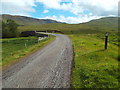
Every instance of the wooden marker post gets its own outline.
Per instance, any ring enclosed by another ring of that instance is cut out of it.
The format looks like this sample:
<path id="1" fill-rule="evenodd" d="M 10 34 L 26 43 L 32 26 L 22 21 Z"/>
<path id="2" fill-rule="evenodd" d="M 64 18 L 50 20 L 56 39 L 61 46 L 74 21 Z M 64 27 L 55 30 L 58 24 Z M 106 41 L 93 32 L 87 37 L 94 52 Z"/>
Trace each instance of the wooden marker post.
<path id="1" fill-rule="evenodd" d="M 108 33 L 106 33 L 105 38 L 105 51 L 107 49 L 108 41 Z"/>

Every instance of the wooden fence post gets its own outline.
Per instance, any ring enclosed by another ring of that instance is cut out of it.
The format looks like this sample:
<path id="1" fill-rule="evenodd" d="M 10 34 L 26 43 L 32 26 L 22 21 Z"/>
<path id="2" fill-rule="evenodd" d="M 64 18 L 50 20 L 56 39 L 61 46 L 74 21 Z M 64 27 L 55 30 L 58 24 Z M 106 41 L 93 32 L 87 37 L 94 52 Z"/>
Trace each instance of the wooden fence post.
<path id="1" fill-rule="evenodd" d="M 108 33 L 106 33 L 105 38 L 105 51 L 107 49 L 108 43 Z"/>

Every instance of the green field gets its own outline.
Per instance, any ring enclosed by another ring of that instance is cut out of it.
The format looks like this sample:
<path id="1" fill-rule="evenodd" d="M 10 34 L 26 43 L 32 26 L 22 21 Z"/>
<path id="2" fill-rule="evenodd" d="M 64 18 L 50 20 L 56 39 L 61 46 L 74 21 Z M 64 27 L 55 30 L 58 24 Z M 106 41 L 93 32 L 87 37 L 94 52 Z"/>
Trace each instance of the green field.
<path id="1" fill-rule="evenodd" d="M 104 50 L 104 40 L 101 40 L 103 39 L 96 37 L 99 35 L 93 34 L 86 34 L 82 35 L 78 34 L 78 35 L 73 34 L 69 36 L 72 40 L 74 49 L 74 65 L 72 72 L 72 78 L 71 76 L 72 83 L 71 81 L 72 88 L 117 88 L 119 87 L 118 82 L 119 77 L 118 68 L 118 46 L 110 43 L 108 45 L 108 50 Z"/>
<path id="2" fill-rule="evenodd" d="M 1 61 L 0 65 L 5 66 L 15 61 L 20 58 L 25 56 L 38 49 L 39 48 L 41 48 L 53 40 L 55 38 L 52 36 L 49 38 L 47 38 L 43 40 L 38 43 L 38 38 L 36 37 L 26 37 L 16 38 L 4 39 L 0 40 L 2 41 L 2 63 Z"/>

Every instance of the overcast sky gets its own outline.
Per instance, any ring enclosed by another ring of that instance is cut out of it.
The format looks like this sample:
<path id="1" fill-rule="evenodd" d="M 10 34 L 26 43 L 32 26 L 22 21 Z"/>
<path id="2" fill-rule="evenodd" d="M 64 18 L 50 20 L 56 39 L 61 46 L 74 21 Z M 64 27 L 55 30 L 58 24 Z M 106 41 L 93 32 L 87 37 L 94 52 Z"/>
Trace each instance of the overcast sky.
<path id="1" fill-rule="evenodd" d="M 2 11 L 0 8 L 0 13 L 3 14 L 8 14 L 17 15 L 28 16 L 36 18 L 45 19 L 51 19 L 60 21 L 70 23 L 79 23 L 86 22 L 90 20 L 99 18 L 104 17 L 114 16 L 118 16 L 118 1 L 120 0 L 2 0 L 0 2 L 2 5 Z"/>

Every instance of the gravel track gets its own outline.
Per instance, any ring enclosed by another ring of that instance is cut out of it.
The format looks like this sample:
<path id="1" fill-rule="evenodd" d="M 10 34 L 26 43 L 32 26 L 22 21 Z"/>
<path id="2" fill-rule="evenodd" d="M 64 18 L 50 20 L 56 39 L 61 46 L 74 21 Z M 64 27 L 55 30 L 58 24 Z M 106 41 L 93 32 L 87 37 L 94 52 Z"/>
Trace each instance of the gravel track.
<path id="1" fill-rule="evenodd" d="M 54 41 L 42 49 L 27 57 L 22 60 L 16 64 L 7 69 L 2 72 L 2 84 L 3 88 L 69 88 L 70 86 L 70 78 L 72 65 L 73 55 L 72 45 L 70 40 L 66 35 L 56 34 L 55 35 L 56 37 Z"/>

